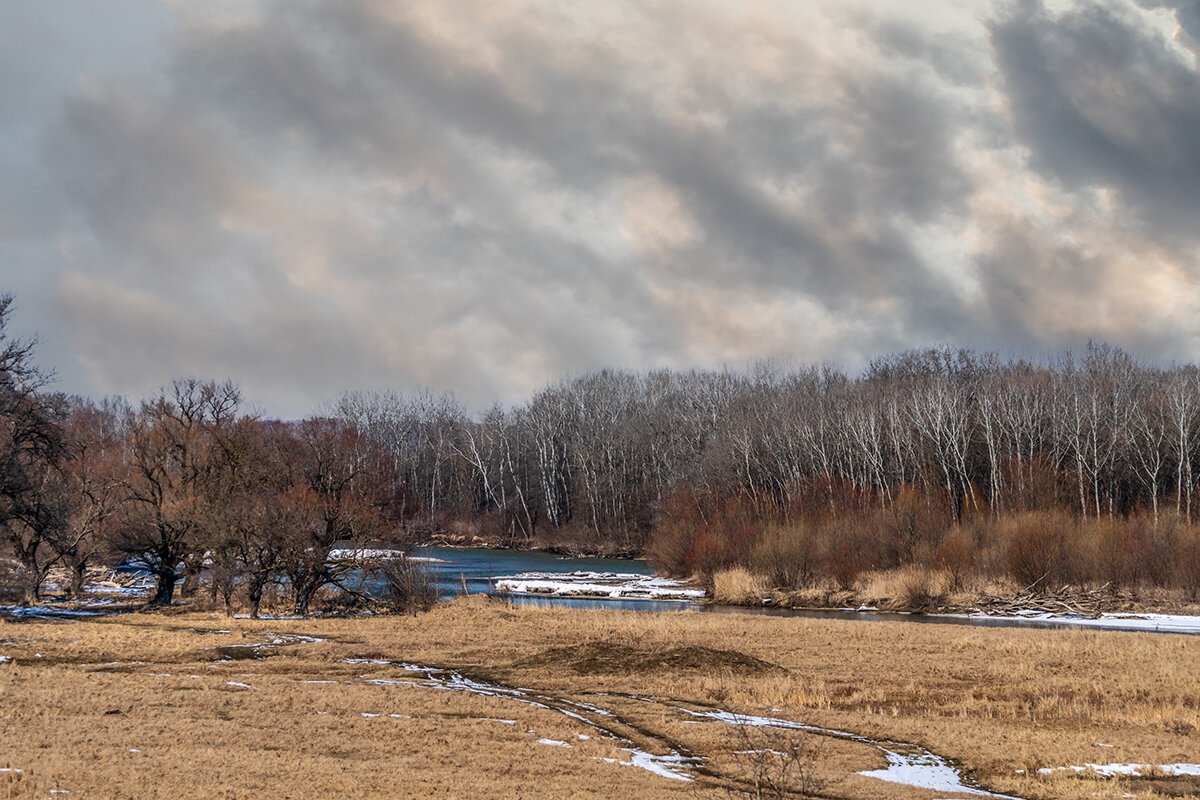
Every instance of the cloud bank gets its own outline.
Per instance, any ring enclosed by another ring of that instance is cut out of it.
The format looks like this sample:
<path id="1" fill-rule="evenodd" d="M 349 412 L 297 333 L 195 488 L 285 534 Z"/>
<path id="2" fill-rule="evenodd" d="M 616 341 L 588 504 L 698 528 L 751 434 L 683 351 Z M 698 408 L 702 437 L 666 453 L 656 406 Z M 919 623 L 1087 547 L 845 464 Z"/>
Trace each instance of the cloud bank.
<path id="1" fill-rule="evenodd" d="M 1017 351 L 1049 349 L 1095 336 L 1161 361 L 1200 356 L 1200 70 L 1200 13 L 1190 1 L 922 3 L 846 0 L 810 3 L 629 0 L 602 4 L 488 0 L 446 3 L 363 0 L 193 4 L 116 1 L 69 12 L 50 4 L 1 3 L 0 106 L 15 113 L 0 115 L 0 278 L 18 296 L 17 325 L 40 336 L 39 360 L 55 366 L 64 391 L 140 396 L 179 374 L 235 379 L 267 413 L 298 417 L 344 389 L 372 386 L 453 388 L 472 406 L 520 399 L 548 380 L 605 366 L 636 368 L 741 365 L 754 358 L 834 360 L 854 369 L 879 353 L 938 342 Z"/>

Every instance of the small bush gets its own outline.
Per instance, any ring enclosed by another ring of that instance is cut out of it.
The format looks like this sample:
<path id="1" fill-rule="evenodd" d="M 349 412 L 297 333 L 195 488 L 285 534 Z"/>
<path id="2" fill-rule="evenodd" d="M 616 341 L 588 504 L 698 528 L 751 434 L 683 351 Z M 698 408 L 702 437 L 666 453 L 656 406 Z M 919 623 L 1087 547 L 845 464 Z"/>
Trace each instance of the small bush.
<path id="1" fill-rule="evenodd" d="M 395 612 L 415 615 L 419 612 L 429 611 L 438 600 L 438 592 L 433 573 L 425 563 L 402 555 L 402 557 L 381 562 L 376 570 L 384 579 L 386 586 L 386 600 L 390 609 Z"/>
<path id="2" fill-rule="evenodd" d="M 933 609 L 935 599 L 934 578 L 928 569 L 917 567 L 908 567 L 901 572 L 900 595 L 897 599 L 909 610 L 920 613 Z"/>
<path id="3" fill-rule="evenodd" d="M 1200 599 L 1200 529 L 1190 526 L 1181 536 L 1177 544 L 1175 557 L 1173 561 L 1173 580 L 1176 585 L 1184 590 L 1193 601 Z"/>
<path id="4" fill-rule="evenodd" d="M 1005 548 L 1005 562 L 1008 574 L 1024 586 L 1046 589 L 1050 585 L 1068 583 L 1074 576 L 1071 569 L 1072 562 L 1067 533 L 1070 521 L 1064 517 L 1042 513 L 1025 513 L 1017 516 L 1007 523 L 1007 544 Z"/>
<path id="5" fill-rule="evenodd" d="M 815 581 L 821 560 L 821 545 L 817 531 L 809 525 L 794 524 L 786 526 L 772 526 L 764 533 L 751 552 L 750 565 L 754 571 L 765 576 L 774 586 L 787 589 L 808 587 Z"/>
<path id="6" fill-rule="evenodd" d="M 943 538 L 934 552 L 934 565 L 940 569 L 945 570 L 951 577 L 951 588 L 956 591 L 962 588 L 966 576 L 974 569 L 975 559 L 971 546 L 961 528 L 955 528 Z"/>
<path id="7" fill-rule="evenodd" d="M 862 571 L 861 562 L 856 548 L 848 542 L 841 542 L 833 548 L 828 559 L 828 570 L 840 589 L 849 590 L 854 587 Z"/>

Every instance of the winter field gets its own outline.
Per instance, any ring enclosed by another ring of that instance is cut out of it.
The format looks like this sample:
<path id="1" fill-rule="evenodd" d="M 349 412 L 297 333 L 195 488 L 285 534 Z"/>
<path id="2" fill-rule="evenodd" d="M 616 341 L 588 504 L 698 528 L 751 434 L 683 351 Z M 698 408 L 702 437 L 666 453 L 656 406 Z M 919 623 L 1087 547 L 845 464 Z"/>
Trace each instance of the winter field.
<path id="1" fill-rule="evenodd" d="M 962 798 L 998 795 L 1024 798 L 1149 798 L 1200 793 L 1200 637 L 1100 630 L 1037 630 L 706 614 L 665 614 L 522 607 L 476 596 L 447 603 L 422 616 L 252 620 L 186 612 L 60 618 L 6 617 L 0 621 L 0 793 L 5 798 L 524 797 L 720 798 L 781 786 L 846 800 Z"/>

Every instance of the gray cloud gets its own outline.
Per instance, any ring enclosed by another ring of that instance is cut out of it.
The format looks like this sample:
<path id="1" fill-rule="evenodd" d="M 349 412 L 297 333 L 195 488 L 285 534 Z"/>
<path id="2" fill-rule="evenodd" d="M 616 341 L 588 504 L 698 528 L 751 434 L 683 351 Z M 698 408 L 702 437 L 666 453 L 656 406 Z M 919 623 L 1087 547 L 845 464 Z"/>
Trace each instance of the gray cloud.
<path id="1" fill-rule="evenodd" d="M 1200 221 L 1200 200 L 1195 187 L 1200 184 L 1200 73 L 1159 32 L 1137 25 L 1136 10 L 1116 4 L 1088 3 L 1056 16 L 1028 2 L 992 28 L 992 45 L 1002 76 L 1017 135 L 1030 148 L 1037 170 L 1058 179 L 1070 190 L 1109 188 L 1119 193 L 1121 202 L 1151 228 L 1173 227 L 1190 237 Z"/>
<path id="2" fill-rule="evenodd" d="M 854 368 L 880 352 L 941 341 L 1000 348 L 1055 348 L 1066 338 L 1104 336 L 1154 357 L 1194 357 L 1196 345 L 1195 226 L 1197 71 L 1190 54 L 1195 9 L 1081 2 L 1055 13 L 1034 2 L 993 11 L 878 2 L 813 4 L 617 3 L 583 11 L 522 0 L 454 3 L 290 2 L 129 7 L 124 52 L 103 47 L 51 11 L 20 10 L 30 40 L 68 30 L 78 44 L 67 58 L 34 47 L 0 52 L 0 99 L 25 109 L 19 123 L 0 121 L 0 268 L 68 391 L 141 394 L 181 373 L 231 377 L 272 414 L 300 415 L 346 388 L 372 385 L 452 387 L 474 405 L 520 399 L 546 380 L 599 367 L 712 366 L 764 357 L 838 360 Z M 1174 40 L 1153 24 L 1172 15 L 1183 31 Z M 3 78 L 20 72 L 40 77 L 24 85 Z"/>

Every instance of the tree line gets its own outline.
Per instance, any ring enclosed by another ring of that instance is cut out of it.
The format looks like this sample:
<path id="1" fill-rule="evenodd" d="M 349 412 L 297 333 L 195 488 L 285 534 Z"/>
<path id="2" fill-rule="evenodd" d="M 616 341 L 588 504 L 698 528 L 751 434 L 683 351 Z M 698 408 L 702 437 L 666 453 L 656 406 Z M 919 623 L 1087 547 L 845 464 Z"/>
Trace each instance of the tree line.
<path id="1" fill-rule="evenodd" d="M 350 391 L 331 407 L 302 421 L 267 420 L 246 411 L 237 386 L 211 381 L 179 379 L 139 403 L 69 397 L 47 392 L 47 375 L 33 364 L 32 344 L 3 336 L 12 297 L 0 298 L 0 523 L 31 603 L 52 564 L 68 565 L 79 581 L 89 562 L 134 556 L 157 576 L 156 604 L 193 589 L 202 574 L 212 595 L 229 599 L 236 589 L 256 608 L 266 587 L 283 579 L 301 613 L 320 588 L 343 581 L 344 565 L 329 563 L 328 552 L 337 541 L 451 539 L 615 555 L 648 555 L 670 573 L 708 575 L 729 565 L 748 564 L 786 584 L 915 562 L 1085 580 L 1095 574 L 1049 565 L 1090 537 L 1113 538 L 1104 556 L 1137 562 L 1150 547 L 1159 566 L 1133 571 L 1138 581 L 1180 582 L 1178 565 L 1189 563 L 1200 471 L 1200 373 L 1194 365 L 1154 366 L 1101 342 L 1039 363 L 955 348 L 931 348 L 880 357 L 855 377 L 830 364 L 786 369 L 765 362 L 744 370 L 601 371 L 551 383 L 524 403 L 471 415 L 450 392 Z"/>

